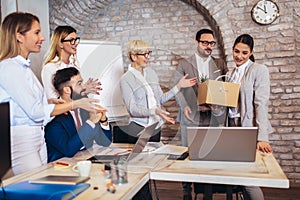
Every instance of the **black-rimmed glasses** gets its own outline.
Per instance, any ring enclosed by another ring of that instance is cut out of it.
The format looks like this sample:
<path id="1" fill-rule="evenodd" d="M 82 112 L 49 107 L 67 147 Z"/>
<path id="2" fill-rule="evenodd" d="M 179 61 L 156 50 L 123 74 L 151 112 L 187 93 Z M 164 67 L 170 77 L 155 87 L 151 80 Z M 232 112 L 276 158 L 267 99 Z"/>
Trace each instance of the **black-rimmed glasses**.
<path id="1" fill-rule="evenodd" d="M 148 51 L 150 52 L 142 53 L 137 53 L 136 55 L 144 56 L 145 58 L 149 58 L 147 57 L 151 56 L 152 51 Z"/>
<path id="2" fill-rule="evenodd" d="M 213 47 L 217 44 L 216 43 L 215 41 L 205 41 L 201 40 L 198 42 L 200 42 L 204 45 L 202 46 L 206 46 L 211 45 L 209 46 Z"/>
<path id="3" fill-rule="evenodd" d="M 61 42 L 70 42 L 71 45 L 78 44 L 80 41 L 80 37 L 75 37 L 77 38 L 67 39 L 69 40 L 61 39 Z"/>

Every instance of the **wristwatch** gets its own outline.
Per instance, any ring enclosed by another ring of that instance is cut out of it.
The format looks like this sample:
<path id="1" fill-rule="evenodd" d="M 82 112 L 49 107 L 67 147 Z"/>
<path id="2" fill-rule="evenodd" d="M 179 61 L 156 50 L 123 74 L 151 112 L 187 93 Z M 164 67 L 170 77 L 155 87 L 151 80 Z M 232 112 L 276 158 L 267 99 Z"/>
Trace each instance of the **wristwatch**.
<path id="1" fill-rule="evenodd" d="M 104 123 L 108 121 L 108 118 L 106 116 L 105 120 L 101 120 L 98 122 L 103 123 Z"/>

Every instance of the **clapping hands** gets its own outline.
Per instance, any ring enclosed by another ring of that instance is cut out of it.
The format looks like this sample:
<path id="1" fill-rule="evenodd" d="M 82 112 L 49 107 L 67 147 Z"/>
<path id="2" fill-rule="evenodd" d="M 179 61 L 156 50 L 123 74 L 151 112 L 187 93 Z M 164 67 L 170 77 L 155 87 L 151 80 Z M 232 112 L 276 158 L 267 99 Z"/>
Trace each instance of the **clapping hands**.
<path id="1" fill-rule="evenodd" d="M 89 78 L 87 82 L 85 84 L 86 88 L 85 95 L 92 94 L 98 94 L 96 95 L 100 94 L 101 89 L 102 91 L 101 85 L 102 85 L 100 81 L 97 79 Z"/>

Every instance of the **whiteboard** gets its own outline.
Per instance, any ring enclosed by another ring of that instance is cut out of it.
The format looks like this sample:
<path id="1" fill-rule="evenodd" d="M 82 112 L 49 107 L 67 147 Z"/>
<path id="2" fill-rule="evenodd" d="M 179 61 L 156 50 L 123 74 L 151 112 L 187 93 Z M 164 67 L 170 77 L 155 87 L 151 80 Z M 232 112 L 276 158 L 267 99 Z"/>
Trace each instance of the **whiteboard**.
<path id="1" fill-rule="evenodd" d="M 100 91 L 100 95 L 88 95 L 92 98 L 99 99 L 99 104 L 108 109 L 107 116 L 111 119 L 128 115 L 128 113 L 122 99 L 119 83 L 121 77 L 124 73 L 124 71 L 121 46 L 117 43 L 97 41 L 81 40 L 77 48 L 77 56 L 80 67 L 80 72 L 82 77 L 86 82 L 90 78 L 97 78 L 101 81 L 102 85 L 102 90 Z"/>

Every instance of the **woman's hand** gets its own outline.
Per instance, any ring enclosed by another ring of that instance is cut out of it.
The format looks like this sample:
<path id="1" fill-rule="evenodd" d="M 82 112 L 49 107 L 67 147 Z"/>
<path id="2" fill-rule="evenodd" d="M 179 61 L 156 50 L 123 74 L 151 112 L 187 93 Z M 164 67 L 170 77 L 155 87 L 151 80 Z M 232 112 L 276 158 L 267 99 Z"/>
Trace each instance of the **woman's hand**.
<path id="1" fill-rule="evenodd" d="M 98 79 L 89 78 L 87 82 L 85 84 L 86 89 L 85 94 L 85 95 L 92 94 L 97 94 L 97 95 L 101 93 L 99 92 L 103 89 L 99 86 L 101 86 L 101 82 L 99 81 L 98 80 Z"/>
<path id="2" fill-rule="evenodd" d="M 107 110 L 101 106 L 96 104 L 93 104 L 99 102 L 99 100 L 97 99 L 86 98 L 82 98 L 78 100 L 74 100 L 73 103 L 72 109 L 79 108 L 81 108 L 88 111 L 89 112 L 97 112 L 95 113 L 103 112 L 107 112 Z"/>
<path id="3" fill-rule="evenodd" d="M 177 84 L 178 85 L 176 85 L 179 90 L 182 88 L 185 88 L 194 86 L 197 82 L 197 78 L 195 77 L 188 79 L 187 78 L 188 74 L 187 74 L 181 78 Z"/>
<path id="4" fill-rule="evenodd" d="M 268 142 L 260 141 L 258 141 L 257 144 L 257 149 L 262 152 L 265 153 L 272 153 L 272 148 Z"/>
<path id="5" fill-rule="evenodd" d="M 48 100 L 48 104 L 62 104 L 66 102 L 65 100 L 56 98 L 51 98 L 49 99 Z"/>
<path id="6" fill-rule="evenodd" d="M 160 117 L 166 121 L 171 123 L 174 124 L 175 124 L 175 119 L 168 116 L 169 114 L 170 116 L 170 113 L 159 108 L 156 108 L 155 113 L 160 116 Z"/>

